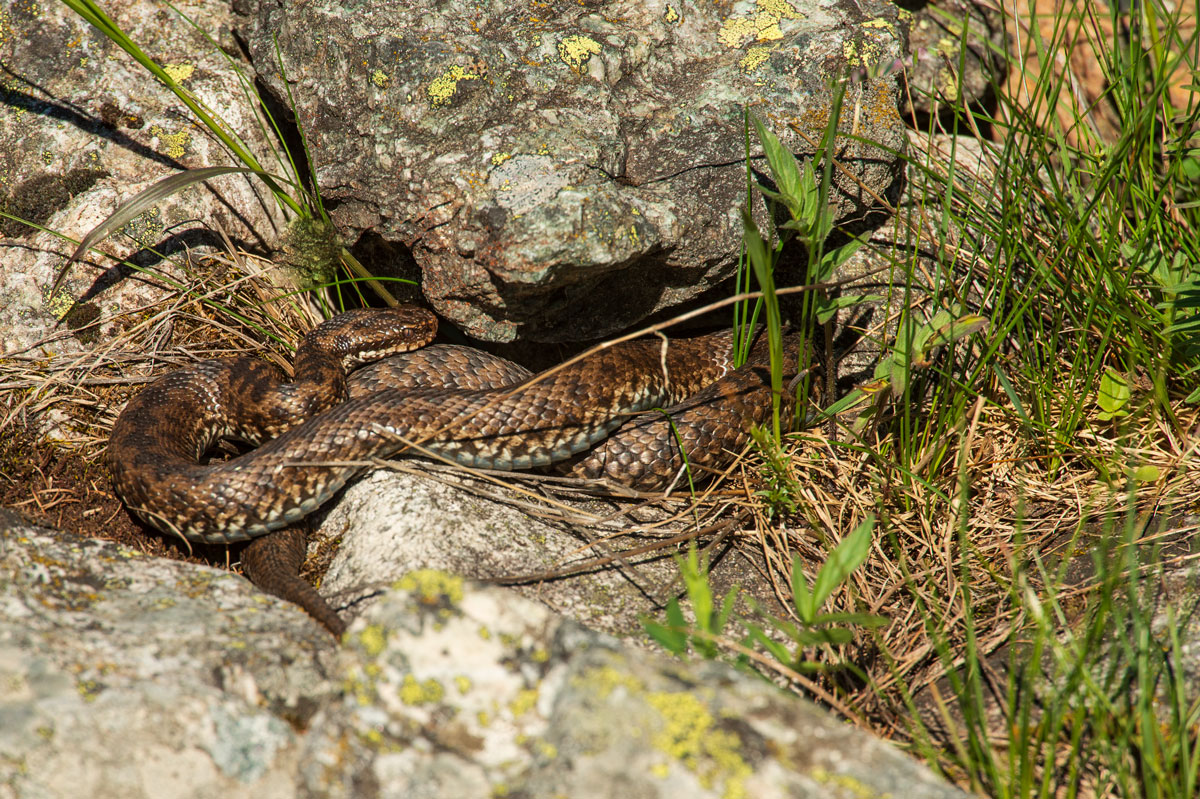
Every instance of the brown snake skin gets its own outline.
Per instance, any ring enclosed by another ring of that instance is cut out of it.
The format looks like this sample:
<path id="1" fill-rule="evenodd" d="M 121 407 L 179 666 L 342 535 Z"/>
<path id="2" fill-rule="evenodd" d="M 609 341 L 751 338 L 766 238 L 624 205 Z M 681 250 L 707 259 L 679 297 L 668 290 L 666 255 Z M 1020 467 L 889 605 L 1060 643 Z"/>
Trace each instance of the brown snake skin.
<path id="1" fill-rule="evenodd" d="M 661 487 L 674 479 L 683 462 L 680 443 L 692 469 L 717 469 L 747 442 L 749 424 L 769 418 L 771 397 L 766 340 L 757 342 L 746 365 L 734 371 L 728 332 L 688 339 L 645 338 L 613 345 L 572 364 L 531 377 L 521 368 L 469 348 L 436 346 L 364 367 L 347 380 L 346 367 L 424 345 L 436 332 L 436 319 L 425 310 L 404 306 L 346 312 L 313 329 L 297 349 L 292 383 L 263 360 L 244 358 L 206 361 L 159 378 L 130 401 L 117 420 L 109 441 L 108 459 L 118 494 L 142 519 L 161 530 L 205 543 L 228 543 L 254 538 L 293 524 L 325 502 L 372 459 L 395 456 L 411 444 L 471 467 L 526 469 L 573 459 L 570 473 L 646 488 Z M 276 564 L 285 547 L 279 535 L 264 559 L 255 545 L 242 556 L 249 573 L 282 570 L 294 576 L 299 563 Z M 201 463 L 203 454 L 222 437 L 261 445 L 231 460 Z M 319 617 L 310 602 L 291 595 L 333 630 L 341 622 Z M 304 557 L 301 535 L 287 558 Z M 667 407 L 667 415 L 645 410 Z"/>

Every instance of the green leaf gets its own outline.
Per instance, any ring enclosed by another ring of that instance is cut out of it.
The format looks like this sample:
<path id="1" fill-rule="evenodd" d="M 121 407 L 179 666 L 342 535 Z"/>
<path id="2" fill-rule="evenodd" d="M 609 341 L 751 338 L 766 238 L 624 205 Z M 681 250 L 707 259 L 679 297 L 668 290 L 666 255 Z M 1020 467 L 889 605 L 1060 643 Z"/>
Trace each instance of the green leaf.
<path id="1" fill-rule="evenodd" d="M 1031 427 L 1032 423 L 1024 407 L 1011 382 L 998 362 L 993 365 L 993 372 L 1021 421 L 1026 427 Z"/>
<path id="2" fill-rule="evenodd" d="M 781 663 L 787 664 L 793 661 L 792 655 L 788 648 L 783 644 L 772 639 L 764 633 L 762 629 L 752 625 L 747 625 L 749 637 L 759 644 Z"/>
<path id="3" fill-rule="evenodd" d="M 727 593 L 723 599 L 721 609 L 715 623 L 714 627 L 709 631 L 720 635 L 731 616 L 740 588 L 735 584 Z"/>
<path id="4" fill-rule="evenodd" d="M 801 628 L 786 619 L 779 617 L 768 615 L 766 617 L 770 624 L 790 639 L 794 641 L 800 640 L 804 634 Z"/>
<path id="5" fill-rule="evenodd" d="M 750 117 L 763 148 L 773 179 L 779 190 L 779 198 L 787 207 L 794 218 L 801 201 L 799 197 L 801 185 L 801 175 L 795 157 L 765 125 L 752 113 Z"/>
<path id="6" fill-rule="evenodd" d="M 888 624 L 890 620 L 886 617 L 862 612 L 837 612 L 826 614 L 820 614 L 815 621 L 820 624 L 844 624 L 872 628 L 882 627 Z"/>
<path id="7" fill-rule="evenodd" d="M 864 233 L 841 245 L 824 253 L 819 263 L 817 278 L 818 282 L 824 282 L 831 278 L 835 270 L 843 264 L 868 241 L 869 234 Z"/>
<path id="8" fill-rule="evenodd" d="M 1106 421 L 1111 419 L 1128 415 L 1125 409 L 1131 398 L 1131 391 L 1127 380 L 1122 375 L 1111 368 L 1107 368 L 1101 379 L 1097 399 L 1097 403 L 1101 409 L 1098 418 Z"/>
<path id="9" fill-rule="evenodd" d="M 760 270 L 770 270 L 770 261 L 766 246 L 752 217 L 748 211 L 743 208 L 742 212 L 744 228 L 744 242 L 749 260 L 756 273 Z"/>
<path id="10" fill-rule="evenodd" d="M 680 609 L 675 598 L 668 601 L 667 609 L 668 624 L 664 625 L 646 616 L 640 618 L 641 623 L 647 634 L 668 651 L 679 656 L 686 652 L 688 638 Z M 673 616 L 678 621 L 673 621 Z"/>
<path id="11" fill-rule="evenodd" d="M 816 608 L 805 576 L 802 570 L 800 556 L 793 556 L 792 573 L 791 577 L 793 597 L 793 602 L 799 616 L 806 623 L 810 623 L 816 614 Z"/>
<path id="12" fill-rule="evenodd" d="M 874 525 L 874 516 L 869 516 L 832 551 L 818 573 L 814 583 L 812 601 L 814 610 L 819 609 L 829 597 L 869 555 Z"/>
<path id="13" fill-rule="evenodd" d="M 688 627 L 680 605 L 678 599 L 672 597 L 668 602 L 665 610 L 668 624 L 673 627 L 683 629 Z"/>
<path id="14" fill-rule="evenodd" d="M 853 294 L 851 295 L 842 295 L 826 300 L 820 301 L 816 314 L 818 323 L 825 324 L 842 308 L 854 306 L 866 302 L 884 300 L 880 295 L 870 294 Z"/>
<path id="15" fill-rule="evenodd" d="M 681 575 L 684 581 L 686 589 L 696 620 L 697 627 L 702 630 L 707 631 L 711 630 L 713 608 L 713 599 L 711 589 L 708 583 L 706 564 L 701 563 L 697 550 L 694 544 L 688 550 L 686 561 L 680 561 Z"/>
<path id="16" fill-rule="evenodd" d="M 1152 465 L 1143 465 L 1131 470 L 1130 478 L 1136 482 L 1142 483 L 1153 482 L 1157 481 L 1161 476 L 1161 471 L 1156 467 Z"/>
<path id="17" fill-rule="evenodd" d="M 856 388 L 835 402 L 825 408 L 820 414 L 819 419 L 827 418 L 831 416 L 835 416 L 861 402 L 868 394 L 860 388 Z"/>
<path id="18" fill-rule="evenodd" d="M 956 319 L 950 319 L 937 326 L 923 347 L 924 352 L 928 352 L 936 347 L 944 345 L 985 329 L 989 323 L 989 319 L 979 315 L 965 315 Z"/>
<path id="19" fill-rule="evenodd" d="M 835 646 L 843 645 L 852 641 L 854 637 L 853 631 L 842 627 L 821 627 L 809 631 L 807 635 L 811 637 L 812 643 L 805 643 L 806 646 L 828 645 Z"/>

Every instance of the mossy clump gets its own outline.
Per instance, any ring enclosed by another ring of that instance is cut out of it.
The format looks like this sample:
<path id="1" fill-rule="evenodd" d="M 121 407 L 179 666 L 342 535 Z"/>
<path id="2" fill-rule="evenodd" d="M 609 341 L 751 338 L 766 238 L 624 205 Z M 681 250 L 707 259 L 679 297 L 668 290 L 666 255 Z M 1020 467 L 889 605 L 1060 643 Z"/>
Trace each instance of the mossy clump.
<path id="1" fill-rule="evenodd" d="M 100 318 L 101 313 L 99 308 L 94 302 L 74 303 L 63 319 L 65 323 L 79 341 L 86 344 L 95 343 L 99 337 L 99 327 L 92 324 Z"/>
<path id="2" fill-rule="evenodd" d="M 332 226 L 319 219 L 299 217 L 291 222 L 283 238 L 281 264 L 289 270 L 297 287 L 305 291 L 330 285 L 335 279 L 343 245 Z"/>

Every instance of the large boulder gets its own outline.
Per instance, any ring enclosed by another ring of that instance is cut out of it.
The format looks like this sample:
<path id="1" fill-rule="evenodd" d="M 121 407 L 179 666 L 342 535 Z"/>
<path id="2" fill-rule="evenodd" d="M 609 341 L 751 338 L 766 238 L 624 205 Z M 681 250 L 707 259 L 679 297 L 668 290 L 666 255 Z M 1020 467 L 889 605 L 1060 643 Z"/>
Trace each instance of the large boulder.
<path id="1" fill-rule="evenodd" d="M 280 99 L 292 104 L 306 138 L 316 181 L 342 233 L 399 254 L 398 263 L 419 266 L 424 294 L 435 309 L 480 340 L 570 341 L 606 335 L 702 293 L 733 273 L 740 253 L 746 186 L 744 108 L 760 116 L 796 153 L 812 153 L 832 115 L 834 83 L 851 71 L 858 77 L 846 84 L 839 129 L 874 143 L 838 139 L 834 204 L 839 218 L 859 218 L 896 186 L 904 143 L 895 76 L 875 77 L 903 51 L 896 7 L 884 2 L 758 0 L 727 5 L 704 2 L 629 2 L 565 3 L 530 9 L 505 3 L 430 6 L 415 0 L 385 4 L 337 0 L 262 0 L 246 33 L 256 66 Z"/>
<path id="2" fill-rule="evenodd" d="M 295 608 L 263 596 L 231 573 L 150 558 L 112 544 L 37 528 L 0 508 L 0 794 L 16 798 L 72 795 L 104 799 L 175 796 L 272 797 L 478 797 L 511 796 L 780 797 L 899 796 L 935 799 L 963 796 L 893 748 L 762 681 L 717 664 L 675 662 L 592 632 L 504 589 L 478 587 L 438 571 L 407 575 L 352 626 L 342 647 Z"/>

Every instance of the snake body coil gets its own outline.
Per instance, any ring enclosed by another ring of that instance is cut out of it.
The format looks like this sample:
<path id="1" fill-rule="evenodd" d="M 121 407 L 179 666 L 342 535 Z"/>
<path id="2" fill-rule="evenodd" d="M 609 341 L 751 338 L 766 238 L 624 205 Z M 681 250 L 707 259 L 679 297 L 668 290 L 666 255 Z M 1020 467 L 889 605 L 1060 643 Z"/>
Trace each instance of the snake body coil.
<path id="1" fill-rule="evenodd" d="M 312 330 L 296 353 L 294 382 L 286 383 L 275 368 L 250 357 L 207 361 L 160 378 L 131 400 L 115 423 L 107 452 L 118 495 L 149 524 L 203 543 L 228 543 L 256 537 L 296 522 L 328 500 L 371 459 L 424 450 L 472 467 L 527 469 L 563 461 L 597 447 L 571 468 L 577 474 L 653 488 L 668 482 L 682 463 L 681 447 L 692 467 L 714 467 L 745 443 L 749 422 L 762 422 L 770 415 L 771 397 L 765 347 L 760 341 L 746 366 L 733 370 L 729 334 L 670 340 L 655 337 L 616 344 L 569 365 L 533 376 L 487 355 L 463 348 L 439 347 L 411 353 L 408 368 L 399 370 L 388 362 L 362 370 L 347 383 L 344 367 L 421 346 L 432 338 L 437 325 L 430 313 L 406 306 L 398 309 L 352 311 L 334 318 Z M 240 439 L 262 445 L 233 459 L 204 464 L 200 458 L 220 438 Z M 669 405 L 668 416 L 644 411 Z"/>

